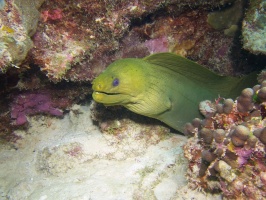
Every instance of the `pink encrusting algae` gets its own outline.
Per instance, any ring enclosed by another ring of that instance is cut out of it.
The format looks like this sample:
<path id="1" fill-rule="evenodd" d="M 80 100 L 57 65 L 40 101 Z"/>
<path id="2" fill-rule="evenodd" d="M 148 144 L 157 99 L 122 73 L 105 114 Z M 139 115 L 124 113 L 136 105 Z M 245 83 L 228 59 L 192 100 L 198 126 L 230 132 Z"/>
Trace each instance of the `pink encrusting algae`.
<path id="1" fill-rule="evenodd" d="M 12 104 L 11 109 L 11 117 L 14 121 L 14 125 L 20 126 L 26 124 L 27 122 L 27 116 L 29 116 L 39 114 L 49 114 L 53 116 L 63 116 L 63 112 L 59 109 L 54 107 L 52 102 L 51 97 L 48 93 L 25 93 L 17 96 Z"/>

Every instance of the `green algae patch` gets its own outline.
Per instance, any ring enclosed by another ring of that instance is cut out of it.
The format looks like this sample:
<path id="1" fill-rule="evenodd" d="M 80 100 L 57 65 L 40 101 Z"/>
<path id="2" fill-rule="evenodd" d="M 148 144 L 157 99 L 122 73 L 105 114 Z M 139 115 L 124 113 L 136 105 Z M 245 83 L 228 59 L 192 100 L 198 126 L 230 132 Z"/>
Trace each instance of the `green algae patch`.
<path id="1" fill-rule="evenodd" d="M 234 34 L 238 29 L 238 25 L 243 16 L 243 0 L 239 0 L 237 1 L 229 7 L 227 7 L 221 10 L 212 12 L 209 14 L 208 15 L 207 21 L 209 25 L 213 28 L 217 30 L 224 30 L 224 34 L 229 36 L 233 36 Z"/>

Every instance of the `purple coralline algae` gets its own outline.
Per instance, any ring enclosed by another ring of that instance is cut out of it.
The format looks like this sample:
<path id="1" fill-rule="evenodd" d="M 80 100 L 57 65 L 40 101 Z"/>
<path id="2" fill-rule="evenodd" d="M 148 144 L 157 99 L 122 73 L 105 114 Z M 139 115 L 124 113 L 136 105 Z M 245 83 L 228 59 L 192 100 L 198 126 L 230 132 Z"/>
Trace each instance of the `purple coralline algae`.
<path id="1" fill-rule="evenodd" d="M 266 95 L 266 80 L 259 85 L 253 87 L 244 89 L 239 97 L 234 101 L 231 99 L 219 99 L 208 106 L 212 108 L 212 115 L 206 115 L 204 120 L 196 119 L 186 125 L 186 134 L 190 137 L 188 141 L 184 146 L 184 153 L 189 162 L 189 167 L 187 173 L 187 177 L 191 188 L 214 192 L 222 192 L 224 199 L 261 199 L 266 198 L 266 133 L 266 115 L 265 111 L 266 101 L 263 97 Z M 207 111 L 209 108 L 205 106 Z"/>
<path id="2" fill-rule="evenodd" d="M 17 96 L 11 106 L 11 117 L 14 121 L 14 123 L 13 124 L 18 126 L 23 125 L 27 123 L 27 116 L 39 114 L 49 114 L 53 116 L 62 116 L 63 112 L 59 109 L 54 107 L 53 102 L 50 95 L 47 93 L 25 93 Z"/>

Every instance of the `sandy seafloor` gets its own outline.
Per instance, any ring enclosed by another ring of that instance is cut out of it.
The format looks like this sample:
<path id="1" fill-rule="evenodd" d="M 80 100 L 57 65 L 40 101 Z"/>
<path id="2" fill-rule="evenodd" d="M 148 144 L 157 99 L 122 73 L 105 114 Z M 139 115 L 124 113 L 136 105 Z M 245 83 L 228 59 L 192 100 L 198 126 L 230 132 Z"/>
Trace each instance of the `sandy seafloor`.
<path id="1" fill-rule="evenodd" d="M 161 139 L 157 134 L 148 138 L 140 137 L 141 125 L 133 125 L 123 133 L 118 135 L 114 135 L 100 132 L 97 126 L 93 125 L 91 118 L 89 105 L 74 105 L 68 114 L 61 119 L 45 116 L 37 116 L 28 118 L 29 122 L 29 129 L 16 131 L 22 138 L 13 145 L 1 145 L 0 156 L 0 199 L 21 200 L 117 200 L 128 200 L 132 199 L 143 200 L 150 200 L 199 199 L 221 199 L 221 196 L 206 194 L 188 188 L 185 176 L 187 164 L 182 152 L 182 146 L 186 141 L 186 137 L 170 133 Z"/>

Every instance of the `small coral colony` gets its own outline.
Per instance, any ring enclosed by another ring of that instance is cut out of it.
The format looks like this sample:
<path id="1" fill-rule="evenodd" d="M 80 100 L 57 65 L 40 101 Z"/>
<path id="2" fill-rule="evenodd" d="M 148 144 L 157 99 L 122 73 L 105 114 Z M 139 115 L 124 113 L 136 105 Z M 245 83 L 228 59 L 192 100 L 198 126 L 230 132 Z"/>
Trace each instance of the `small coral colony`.
<path id="1" fill-rule="evenodd" d="M 190 123 L 186 123 L 186 134 L 190 137 L 187 143 L 184 147 L 184 153 L 189 162 L 187 177 L 192 188 L 208 191 L 221 191 L 224 197 L 230 199 L 262 199 L 266 197 L 266 156 L 265 152 L 266 146 L 266 129 L 265 125 L 266 107 L 266 81 L 263 81 L 260 85 L 256 85 L 252 88 L 247 88 L 243 90 L 239 97 L 234 101 L 231 99 L 219 99 L 214 102 L 208 101 L 200 103 L 200 109 L 206 118 L 202 120 L 196 118 Z"/>

